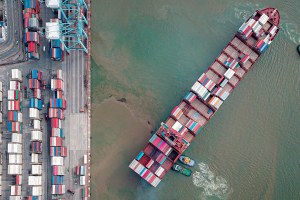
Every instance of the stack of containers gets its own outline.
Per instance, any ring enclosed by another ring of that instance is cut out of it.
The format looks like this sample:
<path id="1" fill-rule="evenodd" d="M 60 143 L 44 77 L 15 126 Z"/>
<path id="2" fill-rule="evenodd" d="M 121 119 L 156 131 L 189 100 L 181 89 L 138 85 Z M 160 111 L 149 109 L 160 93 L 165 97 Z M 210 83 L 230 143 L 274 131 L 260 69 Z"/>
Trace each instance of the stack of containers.
<path id="1" fill-rule="evenodd" d="M 201 84 L 197 81 L 198 82 L 195 82 L 191 89 L 192 92 L 196 92 L 194 93 L 197 94 L 201 99 L 206 100 L 209 98 L 210 94 L 210 92 Z"/>
<path id="2" fill-rule="evenodd" d="M 215 83 L 211 80 L 209 79 L 205 73 L 203 73 L 198 79 L 198 80 L 207 90 L 212 91 L 216 84 L 217 83 Z"/>
<path id="3" fill-rule="evenodd" d="M 21 199 L 22 193 L 21 195 L 22 187 L 21 189 L 22 181 L 22 157 L 23 153 L 22 142 L 22 103 L 21 84 L 23 80 L 22 76 L 22 72 L 18 69 L 12 69 L 12 78 L 10 82 L 10 87 L 8 91 L 8 117 L 7 115 L 8 123 L 8 131 L 11 132 L 11 142 L 9 142 L 7 148 L 8 158 L 8 174 L 13 176 L 15 180 L 15 185 L 10 185 L 10 199 Z"/>
<path id="4" fill-rule="evenodd" d="M 27 55 L 29 59 L 39 59 L 39 52 L 38 47 L 40 42 L 38 30 L 39 30 L 39 23 L 40 19 L 39 15 L 40 11 L 40 4 L 39 0 L 24 0 L 23 3 L 23 7 L 24 7 L 23 11 L 24 29 L 24 41 L 26 48 L 25 48 Z"/>
<path id="5" fill-rule="evenodd" d="M 245 54 L 241 52 L 239 55 L 239 60 L 240 58 L 239 62 L 243 65 L 245 65 L 245 64 L 249 59 L 250 58 L 248 54 Z"/>
<path id="6" fill-rule="evenodd" d="M 30 197 L 29 195 L 28 199 L 42 199 L 43 190 L 42 187 L 42 163 L 39 162 L 39 155 L 43 152 L 42 147 L 43 133 L 40 126 L 41 117 L 40 116 L 40 112 L 43 108 L 43 104 L 42 100 L 34 95 L 34 97 L 30 99 L 29 104 L 29 117 L 33 122 L 33 130 L 31 130 L 31 151 L 32 155 L 31 170 L 28 179 L 29 191 Z M 30 72 L 29 87 L 34 93 L 38 90 L 41 97 L 41 88 L 40 88 L 42 81 L 42 72 L 34 69 Z"/>
<path id="7" fill-rule="evenodd" d="M 50 103 L 48 111 L 48 116 L 51 121 L 51 127 L 50 148 L 50 152 L 52 171 L 52 176 L 51 180 L 52 188 L 52 195 L 63 195 L 66 191 L 64 183 L 64 159 L 67 155 L 67 148 L 63 144 L 64 137 L 63 136 L 62 125 L 61 125 L 64 118 L 64 111 L 66 108 L 66 101 L 63 97 L 63 81 L 62 70 L 57 70 L 56 78 L 51 80 L 51 89 L 53 92 L 53 96 L 50 100 Z"/>
<path id="8" fill-rule="evenodd" d="M 64 59 L 64 49 L 63 45 L 60 40 L 56 39 L 57 40 L 51 40 L 50 45 L 50 58 L 55 61 L 63 61 Z"/>
<path id="9" fill-rule="evenodd" d="M 239 29 L 238 31 L 242 37 L 242 38 L 246 40 L 247 39 L 251 37 L 252 33 L 253 33 L 252 28 L 256 21 L 255 20 L 251 18 L 252 19 L 248 19 L 250 20 L 246 22 L 242 24 L 242 25 Z"/>

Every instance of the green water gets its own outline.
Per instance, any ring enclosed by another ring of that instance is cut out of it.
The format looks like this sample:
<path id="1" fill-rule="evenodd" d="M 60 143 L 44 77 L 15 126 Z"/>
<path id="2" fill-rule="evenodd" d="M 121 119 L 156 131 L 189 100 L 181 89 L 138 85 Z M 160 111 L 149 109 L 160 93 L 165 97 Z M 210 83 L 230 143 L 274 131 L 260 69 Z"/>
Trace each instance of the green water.
<path id="1" fill-rule="evenodd" d="M 108 1 L 94 0 L 92 4 L 92 101 L 93 105 L 92 120 L 92 199 L 235 199 L 276 199 L 281 200 L 300 199 L 300 159 L 299 155 L 300 125 L 300 59 L 295 47 L 300 44 L 300 1 L 296 0 L 283 1 L 279 0 L 260 1 L 256 3 L 245 1 L 192 0 L 182 1 L 177 0 L 155 1 L 146 0 L 142 1 L 127 0 L 121 1 L 112 0 Z M 201 134 L 192 143 L 186 153 L 202 165 L 193 168 L 194 176 L 189 178 L 170 171 L 156 189 L 144 182 L 133 172 L 129 170 L 128 165 L 146 143 L 150 136 L 150 131 L 158 127 L 160 122 L 165 120 L 173 107 L 177 105 L 198 77 L 213 61 L 229 41 L 243 21 L 251 15 L 255 10 L 270 6 L 278 8 L 281 14 L 281 31 L 269 48 L 226 101 L 218 112 L 206 126 Z M 114 100 L 126 97 L 126 103 L 119 103 Z"/>

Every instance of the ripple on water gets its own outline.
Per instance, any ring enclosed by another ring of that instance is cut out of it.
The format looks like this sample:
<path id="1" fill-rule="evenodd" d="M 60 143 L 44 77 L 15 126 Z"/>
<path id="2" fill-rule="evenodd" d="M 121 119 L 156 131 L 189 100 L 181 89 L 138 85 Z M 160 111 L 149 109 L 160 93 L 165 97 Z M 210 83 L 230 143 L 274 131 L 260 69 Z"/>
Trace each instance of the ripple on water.
<path id="1" fill-rule="evenodd" d="M 228 196 L 232 191 L 229 184 L 227 183 L 226 179 L 220 176 L 216 176 L 213 171 L 210 170 L 209 166 L 205 163 L 202 162 L 198 164 L 199 168 L 199 171 L 196 171 L 193 175 L 193 184 L 197 187 L 202 188 L 203 190 L 200 195 L 201 200 L 202 199 L 206 199 L 208 197 L 217 197 L 221 199 L 226 199 Z"/>

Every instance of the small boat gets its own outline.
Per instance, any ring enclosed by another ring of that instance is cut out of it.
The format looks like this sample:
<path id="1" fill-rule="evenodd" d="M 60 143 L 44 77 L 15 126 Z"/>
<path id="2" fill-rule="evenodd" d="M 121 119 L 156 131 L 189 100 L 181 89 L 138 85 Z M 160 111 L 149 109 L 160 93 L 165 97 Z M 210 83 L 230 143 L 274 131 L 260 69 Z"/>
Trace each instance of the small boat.
<path id="1" fill-rule="evenodd" d="M 300 45 L 297 46 L 297 51 L 300 56 Z"/>
<path id="2" fill-rule="evenodd" d="M 186 176 L 190 176 L 192 173 L 192 171 L 183 167 L 178 164 L 174 164 L 172 167 L 173 170 L 178 172 Z"/>
<path id="3" fill-rule="evenodd" d="M 182 157 L 181 155 L 179 159 L 180 161 L 180 162 L 186 165 L 193 167 L 195 165 L 195 161 L 189 157 L 184 155 L 182 155 Z"/>

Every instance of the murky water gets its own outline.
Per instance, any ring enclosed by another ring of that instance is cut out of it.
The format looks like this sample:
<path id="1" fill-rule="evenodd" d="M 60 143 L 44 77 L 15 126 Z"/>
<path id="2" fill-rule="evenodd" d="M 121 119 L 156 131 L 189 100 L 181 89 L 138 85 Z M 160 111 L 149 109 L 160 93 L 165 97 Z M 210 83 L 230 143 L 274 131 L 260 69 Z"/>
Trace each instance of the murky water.
<path id="1" fill-rule="evenodd" d="M 300 0 L 279 1 L 260 1 L 256 4 L 237 0 L 224 1 L 212 0 L 208 1 L 192 0 L 183 1 L 175 0 L 153 1 L 149 0 L 139 1 L 130 0 L 120 1 L 107 1 L 99 0 L 92 2 L 93 23 L 92 28 L 93 45 L 92 82 L 92 199 L 98 200 L 115 199 L 156 199 L 279 199 L 300 199 L 300 159 L 299 155 L 300 107 L 300 58 L 296 51 L 296 47 L 300 42 Z M 193 168 L 193 176 L 188 178 L 170 171 L 156 190 L 143 181 L 133 172 L 129 170 L 128 165 L 146 143 L 151 134 L 168 115 L 173 107 L 178 104 L 183 96 L 202 72 L 210 65 L 232 37 L 242 22 L 257 9 L 270 6 L 278 8 L 281 14 L 281 31 L 266 53 L 259 60 L 222 106 L 218 112 L 194 141 L 186 152 L 200 164 Z M 126 102 L 116 101 L 124 97 Z"/>

